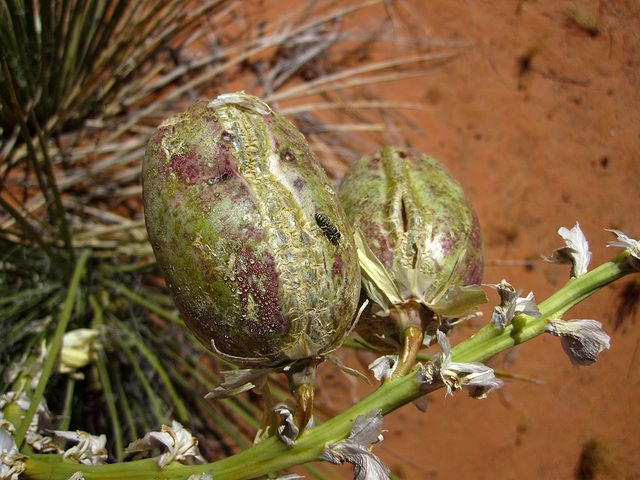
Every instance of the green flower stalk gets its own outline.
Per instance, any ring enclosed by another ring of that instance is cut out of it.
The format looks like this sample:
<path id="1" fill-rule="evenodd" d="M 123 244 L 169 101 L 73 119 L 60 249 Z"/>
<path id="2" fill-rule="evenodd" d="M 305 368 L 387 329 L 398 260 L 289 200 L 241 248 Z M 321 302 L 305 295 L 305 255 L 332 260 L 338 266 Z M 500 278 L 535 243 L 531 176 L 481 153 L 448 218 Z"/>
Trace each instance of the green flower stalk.
<path id="1" fill-rule="evenodd" d="M 418 368 L 408 375 L 385 382 L 374 392 L 349 409 L 321 425 L 305 430 L 290 448 L 274 436 L 238 454 L 213 463 L 201 465 L 183 465 L 173 462 L 160 469 L 156 461 L 149 459 L 99 466 L 88 466 L 69 461 L 62 461 L 60 455 L 31 455 L 24 463 L 24 474 L 27 478 L 55 480 L 67 478 L 76 472 L 82 471 L 86 480 L 103 480 L 123 477 L 141 479 L 184 479 L 191 475 L 202 475 L 212 471 L 212 478 L 219 480 L 237 480 L 253 478 L 303 463 L 323 459 L 333 461 L 339 458 L 339 453 L 346 451 L 348 444 L 339 443 L 346 439 L 358 437 L 351 429 L 358 418 L 376 420 L 370 414 L 377 412 L 384 416 L 439 388 L 452 386 L 444 382 L 425 383 L 425 368 Z M 549 325 L 562 316 L 571 308 L 607 285 L 640 270 L 639 255 L 631 248 L 638 245 L 626 237 L 627 250 L 608 262 L 577 278 L 573 278 L 555 293 L 539 304 L 540 318 L 534 318 L 522 313 L 515 316 L 502 330 L 489 323 L 472 337 L 460 343 L 447 352 L 447 364 L 451 369 L 457 364 L 483 361 L 507 349 L 530 340 L 547 331 Z M 332 446 L 339 444 L 341 448 L 331 450 Z M 346 456 L 347 461 L 357 461 L 352 457 Z M 430 362 L 426 365 L 434 366 L 435 362 Z M 332 454 L 326 452 L 327 447 Z"/>

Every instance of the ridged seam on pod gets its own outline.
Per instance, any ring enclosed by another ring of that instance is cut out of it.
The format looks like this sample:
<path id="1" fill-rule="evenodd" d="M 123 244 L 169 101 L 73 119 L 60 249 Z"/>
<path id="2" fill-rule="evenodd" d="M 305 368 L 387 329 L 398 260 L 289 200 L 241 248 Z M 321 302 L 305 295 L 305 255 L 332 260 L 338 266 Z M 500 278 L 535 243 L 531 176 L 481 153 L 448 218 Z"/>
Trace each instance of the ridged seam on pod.
<path id="1" fill-rule="evenodd" d="M 462 249 L 468 250 L 459 271 L 455 283 L 472 284 L 481 282 L 484 262 L 481 231 L 477 216 L 461 185 L 451 175 L 441 163 L 425 154 L 412 149 L 397 147 L 388 147 L 363 158 L 350 167 L 340 185 L 339 198 L 351 222 L 362 230 L 371 249 L 390 271 L 416 267 L 422 272 L 437 277 L 440 271 L 447 275 Z M 425 261 L 416 264 L 418 246 Z"/>
<path id="2" fill-rule="evenodd" d="M 201 100 L 183 113 L 162 122 L 148 145 L 143 166 L 143 188 L 147 229 L 160 267 L 183 318 L 201 342 L 241 366 L 264 367 L 284 366 L 298 359 L 326 354 L 339 346 L 353 324 L 360 286 L 357 256 L 349 224 L 328 178 L 303 137 L 288 120 L 255 97 L 240 92 L 222 95 L 210 102 Z M 315 219 L 320 212 L 344 235 L 337 246 Z"/>

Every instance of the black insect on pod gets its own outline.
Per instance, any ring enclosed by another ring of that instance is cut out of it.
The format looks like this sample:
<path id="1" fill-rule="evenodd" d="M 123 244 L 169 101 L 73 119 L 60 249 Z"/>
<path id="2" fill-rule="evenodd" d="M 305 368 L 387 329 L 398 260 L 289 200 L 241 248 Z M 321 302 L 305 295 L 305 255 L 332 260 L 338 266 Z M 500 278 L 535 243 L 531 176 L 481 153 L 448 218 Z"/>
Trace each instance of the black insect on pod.
<path id="1" fill-rule="evenodd" d="M 324 233 L 334 246 L 338 247 L 341 235 L 338 229 L 324 213 L 320 212 L 315 214 L 315 219 L 318 225 Z"/>

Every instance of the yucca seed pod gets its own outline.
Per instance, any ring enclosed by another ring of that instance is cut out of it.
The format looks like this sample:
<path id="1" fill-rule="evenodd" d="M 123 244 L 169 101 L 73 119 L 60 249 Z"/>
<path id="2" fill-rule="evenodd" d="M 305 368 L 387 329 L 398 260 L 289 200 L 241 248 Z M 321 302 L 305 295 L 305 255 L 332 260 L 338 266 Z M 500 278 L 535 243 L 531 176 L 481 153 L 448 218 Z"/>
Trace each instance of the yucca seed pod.
<path id="1" fill-rule="evenodd" d="M 283 116 L 255 97 L 240 92 L 220 96 L 212 101 L 199 101 L 184 112 L 166 120 L 160 125 L 148 144 L 143 162 L 143 192 L 147 230 L 160 268 L 173 298 L 186 324 L 203 344 L 219 355 L 239 366 L 255 368 L 286 368 L 290 377 L 337 348 L 352 328 L 357 307 L 360 284 L 358 260 L 351 229 L 330 181 L 301 133 Z"/>
<path id="2" fill-rule="evenodd" d="M 363 265 L 363 287 L 372 302 L 355 329 L 368 342 L 378 347 L 415 350 L 405 355 L 414 356 L 425 333 L 428 344 L 443 317 L 454 317 L 469 311 L 486 300 L 486 296 L 478 286 L 482 278 L 484 259 L 481 231 L 477 216 L 464 190 L 443 165 L 426 154 L 408 148 L 388 147 L 358 160 L 347 170 L 339 189 L 339 199 L 353 227 L 362 233 L 360 253 Z M 412 336 L 412 345 L 408 346 L 404 339 Z"/>

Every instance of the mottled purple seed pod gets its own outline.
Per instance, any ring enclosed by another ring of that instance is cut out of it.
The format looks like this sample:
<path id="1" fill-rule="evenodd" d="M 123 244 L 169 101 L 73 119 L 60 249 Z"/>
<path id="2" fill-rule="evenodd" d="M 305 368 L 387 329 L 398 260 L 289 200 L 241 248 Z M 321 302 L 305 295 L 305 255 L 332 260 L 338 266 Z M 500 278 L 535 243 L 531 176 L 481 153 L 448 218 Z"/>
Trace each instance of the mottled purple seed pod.
<path id="1" fill-rule="evenodd" d="M 477 284 L 482 280 L 484 260 L 482 236 L 477 216 L 462 187 L 441 163 L 425 154 L 409 148 L 388 147 L 360 159 L 345 174 L 339 189 L 339 199 L 353 227 L 360 229 L 369 247 L 393 278 L 399 278 L 401 270 L 414 269 L 433 280 L 431 292 L 435 295 L 444 288 Z M 379 346 L 388 346 L 388 339 L 400 343 L 397 329 L 389 317 L 372 317 L 370 308 L 359 322 L 357 330 L 367 341 Z"/>
<path id="2" fill-rule="evenodd" d="M 143 166 L 143 192 L 147 230 L 160 268 L 173 298 L 186 324 L 203 344 L 238 365 L 248 367 L 280 367 L 304 358 L 321 356 L 337 348 L 351 329 L 355 318 L 360 288 L 360 275 L 356 250 L 349 224 L 330 181 L 302 135 L 286 118 L 255 97 L 240 93 L 220 95 L 215 101 L 199 101 L 184 112 L 166 120 L 158 128 L 147 146 Z M 317 223 L 318 214 L 334 228 L 341 241 L 327 235 L 326 225 Z"/>

